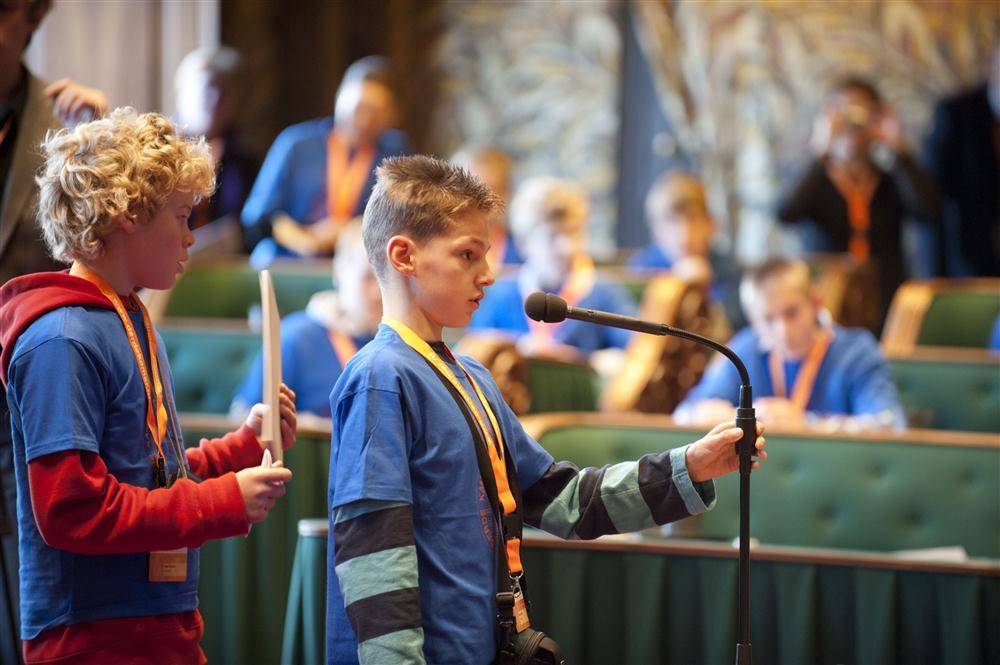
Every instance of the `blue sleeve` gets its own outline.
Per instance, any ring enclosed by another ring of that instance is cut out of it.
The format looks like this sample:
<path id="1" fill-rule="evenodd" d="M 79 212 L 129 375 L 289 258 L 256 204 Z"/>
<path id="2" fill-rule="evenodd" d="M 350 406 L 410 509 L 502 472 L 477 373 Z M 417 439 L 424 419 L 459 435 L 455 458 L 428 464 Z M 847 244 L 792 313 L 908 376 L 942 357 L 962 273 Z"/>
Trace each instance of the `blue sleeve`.
<path id="1" fill-rule="evenodd" d="M 888 411 L 893 414 L 893 424 L 900 427 L 905 427 L 905 416 L 889 366 L 882 354 L 874 337 L 868 331 L 862 331 L 855 344 L 855 353 L 851 354 L 849 386 L 847 386 L 852 415 L 861 415 L 876 414 Z"/>
<path id="2" fill-rule="evenodd" d="M 20 356 L 10 366 L 8 393 L 11 410 L 16 411 L 24 442 L 27 463 L 44 455 L 67 450 L 81 450 L 99 453 L 104 429 L 104 417 L 108 402 L 105 368 L 87 349 L 74 340 L 58 337 L 46 341 Z"/>
<path id="3" fill-rule="evenodd" d="M 275 140 L 268 152 L 241 213 L 241 221 L 245 228 L 255 228 L 267 222 L 270 215 L 287 207 L 285 201 L 286 181 L 294 145 L 294 141 L 286 128 Z"/>
<path id="4" fill-rule="evenodd" d="M 1000 316 L 998 316 L 994 324 L 990 340 L 989 348 L 992 350 L 1000 350 Z"/>
<path id="5" fill-rule="evenodd" d="M 361 500 L 395 501 L 412 504 L 412 493 L 409 469 L 409 459 L 412 442 L 405 418 L 405 406 L 400 395 L 392 391 L 374 388 L 363 388 L 354 392 L 331 396 L 331 411 L 333 418 L 331 473 L 331 510 Z"/>

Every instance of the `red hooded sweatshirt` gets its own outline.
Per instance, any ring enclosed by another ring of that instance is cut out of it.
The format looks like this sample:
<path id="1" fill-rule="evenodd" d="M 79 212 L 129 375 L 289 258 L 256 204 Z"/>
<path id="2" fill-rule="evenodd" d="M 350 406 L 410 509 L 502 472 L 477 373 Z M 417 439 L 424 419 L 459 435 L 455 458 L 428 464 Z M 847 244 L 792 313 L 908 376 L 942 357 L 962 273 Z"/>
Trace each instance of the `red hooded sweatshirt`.
<path id="1" fill-rule="evenodd" d="M 168 489 L 153 490 L 117 482 L 99 455 L 88 451 L 67 450 L 33 459 L 27 466 L 30 497 L 39 532 L 48 545 L 80 554 L 94 555 L 197 547 L 208 540 L 246 534 L 249 526 L 235 471 L 259 464 L 262 449 L 254 433 L 246 426 L 219 439 L 202 439 L 198 447 L 185 450 L 192 472 L 206 480 L 199 484 L 187 479 L 178 480 Z M 199 644 L 203 630 L 200 614 L 196 611 L 152 617 L 126 617 L 51 628 L 23 644 L 26 662 L 72 663 L 145 662 L 152 657 L 159 663 L 205 662 Z M 114 309 L 93 283 L 64 272 L 30 274 L 10 280 L 0 290 L 0 378 L 6 387 L 8 366 L 18 337 L 41 315 L 66 305 Z M 149 644 L 156 643 L 156 654 L 150 653 Z"/>

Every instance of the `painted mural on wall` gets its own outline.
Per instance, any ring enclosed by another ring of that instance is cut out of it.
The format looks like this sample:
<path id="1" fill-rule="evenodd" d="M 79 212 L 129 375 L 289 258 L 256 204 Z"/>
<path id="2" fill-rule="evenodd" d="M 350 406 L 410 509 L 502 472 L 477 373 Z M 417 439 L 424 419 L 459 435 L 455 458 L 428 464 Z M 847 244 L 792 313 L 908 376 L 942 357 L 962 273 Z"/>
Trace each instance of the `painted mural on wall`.
<path id="1" fill-rule="evenodd" d="M 714 209 L 739 240 L 744 259 L 757 260 L 783 241 L 773 227 L 773 209 L 782 188 L 807 157 L 807 144 L 813 119 L 829 83 L 848 72 L 863 75 L 877 84 L 886 100 L 895 107 L 911 145 L 918 147 L 926 131 L 935 100 L 981 80 L 1000 31 L 1000 3 L 972 1 L 934 2 L 672 2 L 634 2 L 632 20 L 655 79 L 662 108 L 675 131 L 667 147 L 693 159 L 710 185 Z"/>
<path id="2" fill-rule="evenodd" d="M 617 146 L 619 126 L 620 32 L 607 2 L 521 2 L 517 3 L 448 3 L 444 8 L 446 28 L 438 44 L 434 63 L 440 74 L 440 98 L 434 122 L 432 143 L 444 156 L 458 149 L 465 141 L 492 142 L 511 153 L 517 162 L 515 180 L 542 174 L 576 178 L 591 194 L 591 246 L 600 252 L 613 247 Z"/>

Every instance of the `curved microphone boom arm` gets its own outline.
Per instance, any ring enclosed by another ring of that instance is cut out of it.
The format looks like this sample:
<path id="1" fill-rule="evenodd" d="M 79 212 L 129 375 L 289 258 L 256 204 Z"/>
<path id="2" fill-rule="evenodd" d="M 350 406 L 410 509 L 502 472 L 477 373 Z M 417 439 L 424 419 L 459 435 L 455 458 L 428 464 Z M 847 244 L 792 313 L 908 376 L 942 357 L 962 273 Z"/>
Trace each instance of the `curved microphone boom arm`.
<path id="1" fill-rule="evenodd" d="M 525 315 L 536 321 L 548 323 L 559 323 L 567 318 L 649 334 L 682 338 L 713 349 L 725 356 L 735 367 L 739 374 L 741 383 L 735 424 L 742 429 L 743 435 L 735 447 L 739 458 L 740 492 L 739 575 L 737 623 L 738 635 L 736 665 L 751 665 L 751 651 L 749 621 L 749 505 L 750 475 L 757 436 L 755 412 L 752 405 L 752 389 L 745 365 L 738 355 L 725 345 L 696 333 L 662 324 L 587 308 L 572 307 L 556 295 L 537 292 L 528 296 L 524 304 Z"/>

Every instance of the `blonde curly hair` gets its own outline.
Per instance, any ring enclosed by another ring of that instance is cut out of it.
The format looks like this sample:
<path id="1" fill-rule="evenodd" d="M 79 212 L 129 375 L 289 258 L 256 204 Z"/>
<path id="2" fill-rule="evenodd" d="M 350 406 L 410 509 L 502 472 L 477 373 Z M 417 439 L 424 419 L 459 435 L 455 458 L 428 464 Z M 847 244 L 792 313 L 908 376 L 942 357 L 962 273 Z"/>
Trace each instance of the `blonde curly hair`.
<path id="1" fill-rule="evenodd" d="M 145 223 L 152 217 L 171 193 L 177 190 L 194 193 L 196 202 L 211 195 L 215 188 L 215 168 L 209 148 L 203 138 L 185 139 L 165 116 L 154 113 L 138 114 L 133 108 L 114 109 L 106 118 L 49 133 L 41 145 L 46 162 L 36 178 L 39 190 L 38 220 L 53 258 L 68 262 L 79 259 L 94 259 L 103 251 L 106 239 L 116 226 L 115 219 L 122 214 Z"/>

